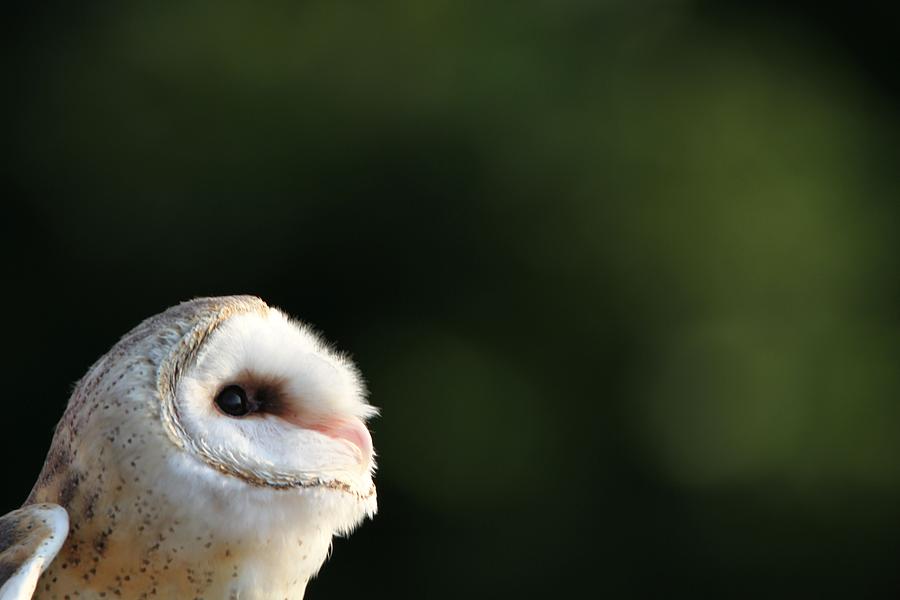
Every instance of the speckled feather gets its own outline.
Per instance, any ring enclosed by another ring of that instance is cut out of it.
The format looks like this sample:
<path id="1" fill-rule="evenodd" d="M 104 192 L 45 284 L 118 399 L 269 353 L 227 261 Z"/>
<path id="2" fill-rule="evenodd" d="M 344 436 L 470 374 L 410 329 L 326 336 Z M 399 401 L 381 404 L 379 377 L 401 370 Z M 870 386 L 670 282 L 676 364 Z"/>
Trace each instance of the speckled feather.
<path id="1" fill-rule="evenodd" d="M 25 505 L 52 503 L 66 509 L 71 526 L 61 550 L 37 582 L 34 598 L 302 598 L 307 583 L 328 556 L 332 535 L 346 533 L 376 510 L 373 457 L 322 426 L 322 422 L 357 422 L 373 414 L 354 366 L 343 356 L 335 353 L 307 329 L 253 296 L 192 299 L 142 322 L 93 365 L 75 389 L 55 435 L 45 465 Z M 238 367 L 254 376 L 287 381 L 291 420 L 274 416 L 239 422 L 209 409 L 218 386 Z M 16 548 L 22 545 L 0 529 L 0 546 Z"/>

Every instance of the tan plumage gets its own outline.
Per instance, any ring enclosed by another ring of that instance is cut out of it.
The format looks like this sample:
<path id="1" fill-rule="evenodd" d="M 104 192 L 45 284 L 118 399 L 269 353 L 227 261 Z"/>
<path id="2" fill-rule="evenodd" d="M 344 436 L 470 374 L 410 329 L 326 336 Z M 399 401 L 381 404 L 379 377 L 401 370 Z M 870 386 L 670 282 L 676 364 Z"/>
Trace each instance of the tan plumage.
<path id="1" fill-rule="evenodd" d="M 139 324 L 94 365 L 77 386 L 56 432 L 43 470 L 26 504 L 47 503 L 64 507 L 70 521 L 69 536 L 36 585 L 35 598 L 299 598 L 326 557 L 333 534 L 347 533 L 376 508 L 371 439 L 362 422 L 375 411 L 365 401 L 363 388 L 352 362 L 328 349 L 313 333 L 252 296 L 199 299 L 183 303 Z M 19 600 L 30 596 L 10 591 L 16 570 L 3 581 L 3 569 L 24 565 L 0 553 L 0 600 Z M 223 411 L 222 397 L 234 388 L 253 411 L 238 416 Z"/>

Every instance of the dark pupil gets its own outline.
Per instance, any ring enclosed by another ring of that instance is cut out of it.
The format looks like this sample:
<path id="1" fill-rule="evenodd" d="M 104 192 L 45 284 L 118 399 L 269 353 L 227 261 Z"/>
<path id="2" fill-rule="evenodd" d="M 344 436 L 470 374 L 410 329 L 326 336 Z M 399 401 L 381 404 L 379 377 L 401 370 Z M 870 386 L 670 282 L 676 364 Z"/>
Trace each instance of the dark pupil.
<path id="1" fill-rule="evenodd" d="M 216 403 L 221 410 L 227 414 L 233 416 L 244 416 L 251 412 L 252 410 L 245 391 L 239 386 L 232 385 L 223 389 L 216 398 Z"/>

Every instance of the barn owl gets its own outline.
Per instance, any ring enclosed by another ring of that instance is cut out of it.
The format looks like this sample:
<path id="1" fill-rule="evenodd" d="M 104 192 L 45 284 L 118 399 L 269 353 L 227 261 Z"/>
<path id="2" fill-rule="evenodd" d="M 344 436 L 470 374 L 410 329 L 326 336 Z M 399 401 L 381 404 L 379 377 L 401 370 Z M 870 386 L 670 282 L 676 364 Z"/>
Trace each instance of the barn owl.
<path id="1" fill-rule="evenodd" d="M 345 535 L 376 511 L 373 443 L 365 421 L 377 412 L 366 400 L 361 376 L 347 357 L 332 350 L 310 330 L 254 296 L 233 296 L 186 301 L 142 322 L 93 365 L 74 390 L 54 437 L 44 467 L 24 506 L 0 518 L 0 600 L 132 598 L 277 599 L 302 598 L 307 583 L 325 561 L 334 535 Z"/>

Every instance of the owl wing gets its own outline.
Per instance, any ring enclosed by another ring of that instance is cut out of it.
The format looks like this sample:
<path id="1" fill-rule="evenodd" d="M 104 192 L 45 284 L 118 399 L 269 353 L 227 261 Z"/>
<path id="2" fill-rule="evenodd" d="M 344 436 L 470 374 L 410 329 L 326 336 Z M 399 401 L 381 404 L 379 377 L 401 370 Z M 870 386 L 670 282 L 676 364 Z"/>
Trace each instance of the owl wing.
<path id="1" fill-rule="evenodd" d="M 66 510 L 59 505 L 51 504 L 33 504 L 0 516 L 0 600 L 27 600 L 32 598 L 38 579 L 60 550 L 68 534 L 69 522 Z"/>

